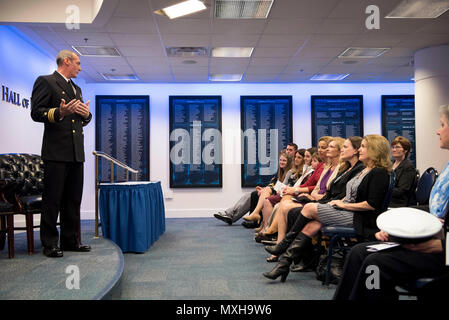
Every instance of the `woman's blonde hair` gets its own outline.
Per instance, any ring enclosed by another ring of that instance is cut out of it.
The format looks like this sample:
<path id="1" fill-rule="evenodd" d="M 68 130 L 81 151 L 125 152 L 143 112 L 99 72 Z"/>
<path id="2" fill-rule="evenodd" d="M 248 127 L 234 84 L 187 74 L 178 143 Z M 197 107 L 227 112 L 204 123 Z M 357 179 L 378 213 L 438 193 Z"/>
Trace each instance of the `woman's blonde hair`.
<path id="1" fill-rule="evenodd" d="M 332 139 L 328 142 L 328 146 L 332 141 L 335 141 L 339 152 L 341 152 L 345 139 L 340 137 L 332 137 Z M 326 167 L 330 167 L 331 165 L 331 159 L 329 158 L 328 157 Z M 340 160 L 339 163 L 340 165 Z"/>
<path id="2" fill-rule="evenodd" d="M 390 172 L 392 167 L 391 156 L 390 144 L 386 138 L 380 135 L 376 134 L 367 135 L 362 138 L 366 141 L 366 146 L 370 164 L 371 166 L 376 167 L 383 168 Z"/>

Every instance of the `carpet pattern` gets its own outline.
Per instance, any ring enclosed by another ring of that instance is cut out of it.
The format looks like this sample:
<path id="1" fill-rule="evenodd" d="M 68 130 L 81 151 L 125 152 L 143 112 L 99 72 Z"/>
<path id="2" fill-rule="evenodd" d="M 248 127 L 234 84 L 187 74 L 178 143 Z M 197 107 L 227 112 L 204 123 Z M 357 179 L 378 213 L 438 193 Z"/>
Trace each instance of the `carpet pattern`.
<path id="1" fill-rule="evenodd" d="M 271 270 L 276 264 L 264 262 L 268 255 L 263 248 L 263 244 L 257 243 L 253 240 L 253 231 L 242 227 L 239 223 L 230 226 L 214 218 L 166 219 L 166 232 L 152 246 L 146 253 L 140 254 L 128 253 L 124 254 L 125 266 L 120 286 L 110 294 L 112 299 L 196 300 L 201 299 L 220 300 L 224 299 L 231 300 L 330 300 L 336 288 L 333 284 L 327 289 L 320 281 L 316 280 L 314 272 L 298 273 L 290 273 L 285 283 L 264 278 L 262 273 Z"/>

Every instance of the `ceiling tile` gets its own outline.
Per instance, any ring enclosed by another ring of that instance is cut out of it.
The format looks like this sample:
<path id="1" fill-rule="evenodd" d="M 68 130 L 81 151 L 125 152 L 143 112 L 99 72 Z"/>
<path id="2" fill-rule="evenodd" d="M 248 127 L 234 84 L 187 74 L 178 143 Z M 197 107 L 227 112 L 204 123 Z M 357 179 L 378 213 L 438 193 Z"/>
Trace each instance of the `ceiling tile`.
<path id="1" fill-rule="evenodd" d="M 140 57 L 138 56 L 147 57 L 165 57 L 165 52 L 160 45 L 156 47 L 155 46 L 151 47 L 145 47 L 125 46 L 121 46 L 119 49 L 120 53 L 124 56 L 128 57 L 132 56 L 133 57 Z"/>
<path id="2" fill-rule="evenodd" d="M 87 32 L 69 31 L 64 32 L 58 32 L 58 35 L 65 40 L 68 44 L 73 45 L 79 45 L 100 46 L 114 46 L 114 43 L 110 37 L 108 33 L 91 33 Z"/>
<path id="3" fill-rule="evenodd" d="M 165 19 L 165 17 L 157 17 L 158 25 L 160 33 L 164 35 L 167 34 L 209 34 L 211 30 L 211 22 L 207 19 L 172 19 L 174 20 Z"/>
<path id="4" fill-rule="evenodd" d="M 212 34 L 211 45 L 213 47 L 255 47 L 258 43 L 260 36 L 256 34 L 243 34 L 239 35 L 221 34 Z"/>
<path id="5" fill-rule="evenodd" d="M 308 37 L 307 35 L 298 35 L 276 34 L 266 34 L 264 33 L 261 37 L 258 44 L 261 47 L 290 47 L 297 48 L 301 46 L 302 44 Z"/>
<path id="6" fill-rule="evenodd" d="M 161 45 L 159 35 L 155 34 L 130 34 L 114 33 L 110 33 L 109 36 L 117 46 L 154 46 Z"/>
<path id="7" fill-rule="evenodd" d="M 323 18 L 328 16 L 338 2 L 339 0 L 314 1 L 306 0 L 282 0 L 280 1 L 275 1 L 273 5 L 270 13 L 268 18 Z"/>
<path id="8" fill-rule="evenodd" d="M 315 32 L 322 22 L 322 19 L 307 19 L 269 19 L 268 23 L 264 31 L 264 34 L 307 34 Z"/>
<path id="9" fill-rule="evenodd" d="M 162 35 L 163 44 L 167 47 L 208 47 L 210 43 L 210 37 L 212 36 L 201 34 L 166 34 Z"/>
<path id="10" fill-rule="evenodd" d="M 111 33 L 140 34 L 146 33 L 153 34 L 158 33 L 154 22 L 148 19 L 142 18 L 131 18 L 113 17 L 108 23 L 105 27 L 107 31 Z"/>
<path id="11" fill-rule="evenodd" d="M 297 48 L 271 48 L 257 47 L 254 51 L 252 55 L 253 58 L 289 58 L 293 56 L 298 50 Z"/>
<path id="12" fill-rule="evenodd" d="M 266 23 L 266 19 L 214 19 L 212 22 L 212 27 L 211 32 L 214 34 L 261 34 L 263 31 Z"/>
<path id="13" fill-rule="evenodd" d="M 152 14 L 147 1 L 137 0 L 120 0 L 120 1 L 114 12 L 114 17 L 138 18 L 151 18 Z"/>

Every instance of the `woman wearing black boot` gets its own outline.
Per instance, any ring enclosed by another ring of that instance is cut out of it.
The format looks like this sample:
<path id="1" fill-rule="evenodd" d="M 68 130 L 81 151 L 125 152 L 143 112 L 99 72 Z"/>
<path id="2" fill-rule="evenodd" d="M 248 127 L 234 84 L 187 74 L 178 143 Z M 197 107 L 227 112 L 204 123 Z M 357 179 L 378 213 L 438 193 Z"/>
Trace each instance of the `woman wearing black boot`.
<path id="1" fill-rule="evenodd" d="M 324 197 L 316 203 L 310 203 L 305 205 L 307 211 L 313 207 L 314 211 L 318 204 L 324 204 L 333 200 L 345 198 L 346 193 L 346 188 L 347 182 L 353 178 L 365 168 L 363 164 L 359 159 L 358 149 L 360 148 L 362 137 L 350 137 L 344 141 L 342 149 L 340 153 L 340 161 L 343 163 L 340 168 L 337 176 L 332 182 Z M 280 216 L 278 222 L 278 240 L 276 246 L 268 246 L 264 248 L 274 256 L 278 256 L 285 252 L 285 251 L 301 230 L 299 226 L 300 221 L 295 221 L 299 218 L 304 207 L 298 207 L 289 210 L 288 215 Z"/>
<path id="2" fill-rule="evenodd" d="M 363 138 L 359 153 L 359 160 L 363 162 L 366 168 L 348 182 L 346 196 L 343 200 L 333 200 L 326 204 L 319 204 L 316 211 L 304 208 L 299 217 L 297 226 L 300 231 L 286 251 L 279 259 L 279 263 L 272 271 L 262 274 L 268 278 L 273 280 L 281 276 L 281 281 L 284 282 L 290 270 L 292 262 L 297 262 L 311 244 L 311 239 L 320 229 L 322 225 L 333 225 L 354 227 L 358 238 L 364 241 L 375 239 L 375 233 L 379 231 L 376 224 L 376 218 L 381 213 L 383 204 L 389 185 L 391 166 L 389 142 L 383 137 L 379 135 L 368 135 Z"/>

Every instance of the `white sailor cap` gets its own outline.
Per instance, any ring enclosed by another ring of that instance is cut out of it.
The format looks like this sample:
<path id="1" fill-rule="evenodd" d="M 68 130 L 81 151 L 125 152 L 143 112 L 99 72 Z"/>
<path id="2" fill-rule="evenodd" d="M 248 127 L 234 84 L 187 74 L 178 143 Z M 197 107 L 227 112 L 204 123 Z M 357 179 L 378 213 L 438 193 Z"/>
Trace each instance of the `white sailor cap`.
<path id="1" fill-rule="evenodd" d="M 436 234 L 442 229 L 442 223 L 437 217 L 425 211 L 408 207 L 404 207 L 398 208 L 391 209 L 379 215 L 376 222 L 379 229 L 389 234 L 389 240 L 404 243 L 415 243 L 425 241 L 429 239 Z"/>

